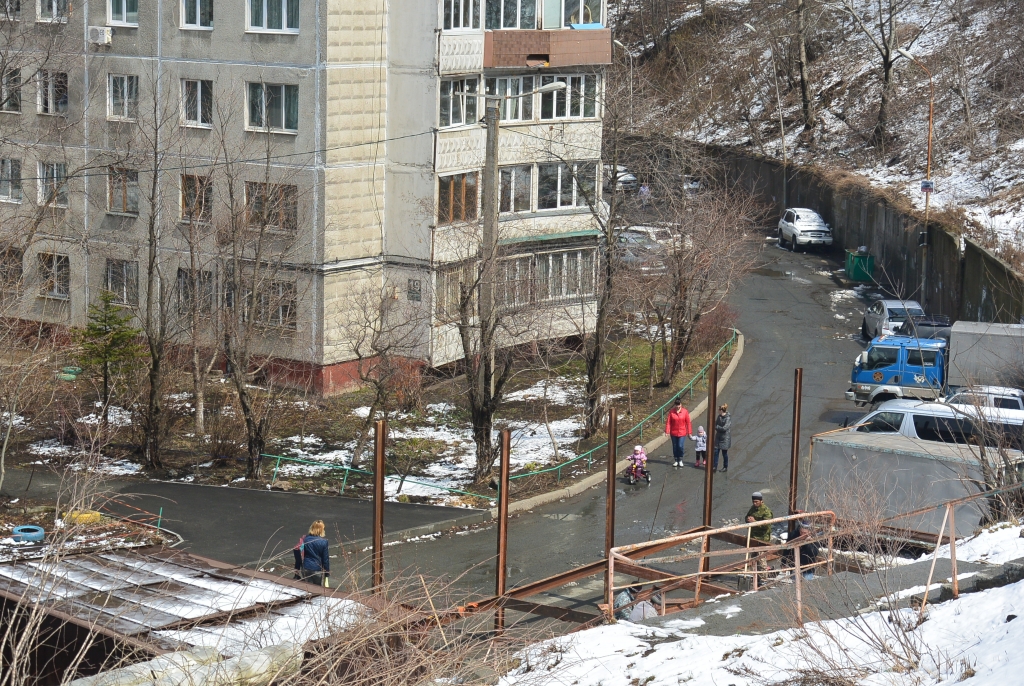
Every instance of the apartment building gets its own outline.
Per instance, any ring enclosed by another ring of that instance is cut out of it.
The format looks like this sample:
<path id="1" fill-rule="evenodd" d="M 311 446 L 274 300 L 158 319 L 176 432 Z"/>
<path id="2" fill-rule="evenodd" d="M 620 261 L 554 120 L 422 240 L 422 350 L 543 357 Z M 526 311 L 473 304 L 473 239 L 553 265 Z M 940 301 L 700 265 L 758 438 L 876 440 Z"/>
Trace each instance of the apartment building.
<path id="1" fill-rule="evenodd" d="M 6 0 L 0 35 L 6 60 L 0 74 L 0 229 L 9 248 L 0 253 L 0 278 L 21 284 L 13 311 L 27 319 L 81 326 L 98 293 L 107 289 L 129 307 L 146 301 L 147 236 L 157 235 L 167 308 L 199 299 L 207 311 L 234 297 L 225 291 L 222 228 L 239 205 L 271 229 L 268 250 L 284 256 L 265 290 L 258 323 L 264 335 L 263 352 L 287 360 L 328 393 L 355 381 L 350 335 L 358 300 L 384 288 L 424 312 L 420 357 L 433 366 L 459 358 L 452 303 L 479 250 L 481 173 L 485 154 L 484 95 L 502 96 L 499 143 L 500 213 L 500 305 L 547 313 L 532 337 L 570 335 L 586 329 L 595 294 L 599 236 L 593 211 L 599 196 L 603 67 L 610 62 L 611 40 L 603 0 L 157 0 L 149 4 L 130 0 Z M 557 80 L 566 84 L 560 92 L 531 93 Z"/>

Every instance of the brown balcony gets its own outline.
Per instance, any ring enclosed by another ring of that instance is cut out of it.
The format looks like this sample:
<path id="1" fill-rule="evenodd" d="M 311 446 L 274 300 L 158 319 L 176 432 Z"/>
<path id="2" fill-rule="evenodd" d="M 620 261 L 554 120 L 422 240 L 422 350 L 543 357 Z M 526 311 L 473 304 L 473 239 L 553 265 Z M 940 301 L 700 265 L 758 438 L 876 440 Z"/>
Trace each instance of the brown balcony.
<path id="1" fill-rule="evenodd" d="M 583 30 L 497 30 L 485 32 L 484 51 L 484 68 L 562 67 L 610 64 L 612 43 L 610 29 Z"/>

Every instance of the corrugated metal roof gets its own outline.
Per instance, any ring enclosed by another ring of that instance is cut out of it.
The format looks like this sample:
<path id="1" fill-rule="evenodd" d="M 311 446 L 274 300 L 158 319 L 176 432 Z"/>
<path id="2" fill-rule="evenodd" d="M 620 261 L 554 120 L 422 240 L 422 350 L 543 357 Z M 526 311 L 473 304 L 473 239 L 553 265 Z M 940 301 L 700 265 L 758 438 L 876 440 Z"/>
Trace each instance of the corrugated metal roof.
<path id="1" fill-rule="evenodd" d="M 0 565 L 0 593 L 12 600 L 40 605 L 45 610 L 68 615 L 81 624 L 144 640 L 154 630 L 193 626 L 206 620 L 219 619 L 249 611 L 282 605 L 311 597 L 313 593 L 287 584 L 257 577 L 247 569 L 215 567 L 203 559 L 183 553 L 159 554 L 126 550 L 96 554 L 74 555 L 59 559 L 23 561 Z"/>

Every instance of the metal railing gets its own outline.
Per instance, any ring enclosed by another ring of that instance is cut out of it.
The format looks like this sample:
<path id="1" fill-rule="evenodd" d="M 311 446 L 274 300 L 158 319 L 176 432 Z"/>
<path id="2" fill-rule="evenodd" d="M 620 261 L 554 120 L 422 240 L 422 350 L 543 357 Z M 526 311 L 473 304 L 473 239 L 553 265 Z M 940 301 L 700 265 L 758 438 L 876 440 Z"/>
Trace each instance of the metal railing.
<path id="1" fill-rule="evenodd" d="M 659 425 L 664 422 L 669 407 L 686 393 L 691 399 L 695 389 L 705 382 L 712 365 L 720 361 L 723 355 L 730 355 L 736 343 L 738 333 L 736 329 L 732 329 L 731 336 L 716 352 L 700 371 L 691 378 L 687 384 L 674 394 L 663 404 L 631 428 L 619 434 L 616 441 L 616 448 L 622 440 L 639 433 L 639 441 L 643 441 L 644 427 L 657 417 Z M 276 460 L 271 484 L 276 484 L 282 461 L 313 466 L 329 471 L 340 470 L 344 471 L 340 492 L 344 493 L 350 473 L 372 476 L 372 472 L 349 467 L 343 465 L 307 460 L 300 458 L 262 453 L 262 457 Z M 609 442 L 605 442 L 575 457 L 558 464 L 510 477 L 510 481 L 552 472 L 556 472 L 556 482 L 560 483 L 563 469 L 586 459 L 587 471 L 592 470 L 595 454 L 607 448 Z M 493 503 L 497 497 L 423 482 L 405 478 L 403 482 L 457 494 L 477 497 Z M 402 477 L 387 475 L 386 479 L 402 481 Z"/>

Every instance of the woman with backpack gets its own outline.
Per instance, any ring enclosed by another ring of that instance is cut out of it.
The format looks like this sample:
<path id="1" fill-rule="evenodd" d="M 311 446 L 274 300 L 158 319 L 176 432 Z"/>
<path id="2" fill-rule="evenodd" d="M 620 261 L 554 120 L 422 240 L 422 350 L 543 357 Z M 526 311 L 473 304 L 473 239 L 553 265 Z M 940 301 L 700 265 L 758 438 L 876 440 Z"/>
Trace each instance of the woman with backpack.
<path id="1" fill-rule="evenodd" d="M 323 520 L 317 520 L 310 525 L 309 533 L 301 538 L 293 550 L 295 562 L 295 579 L 317 585 L 328 586 L 327 579 L 330 573 L 329 552 L 329 545 L 325 535 L 325 526 Z"/>

